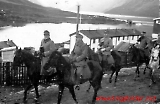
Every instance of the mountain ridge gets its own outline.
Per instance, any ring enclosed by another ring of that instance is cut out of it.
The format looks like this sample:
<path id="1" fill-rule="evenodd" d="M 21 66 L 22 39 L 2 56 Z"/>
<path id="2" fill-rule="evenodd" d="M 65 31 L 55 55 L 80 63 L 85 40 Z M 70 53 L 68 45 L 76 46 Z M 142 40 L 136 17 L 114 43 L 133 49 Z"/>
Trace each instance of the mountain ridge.
<path id="1" fill-rule="evenodd" d="M 122 0 L 123 2 L 123 4 L 117 7 L 115 7 L 109 10 L 105 10 L 104 12 L 108 14 L 113 14 L 128 15 L 137 16 L 152 17 L 159 17 L 159 1 L 157 0 Z"/>

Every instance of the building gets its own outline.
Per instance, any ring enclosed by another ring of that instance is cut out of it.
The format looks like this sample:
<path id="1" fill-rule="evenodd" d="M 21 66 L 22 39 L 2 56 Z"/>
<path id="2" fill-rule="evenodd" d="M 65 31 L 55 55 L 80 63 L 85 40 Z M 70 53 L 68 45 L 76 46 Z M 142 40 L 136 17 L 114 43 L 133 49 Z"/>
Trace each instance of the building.
<path id="1" fill-rule="evenodd" d="M 88 44 L 91 48 L 92 49 L 96 52 L 98 47 L 99 42 L 102 37 L 104 37 L 105 34 L 108 34 L 113 40 L 113 45 L 115 46 L 121 42 L 122 41 L 132 43 L 136 43 L 137 41 L 137 40 L 141 34 L 141 32 L 135 29 L 102 29 L 98 30 L 80 30 L 79 33 L 80 34 L 83 36 L 83 41 Z M 71 34 L 70 35 L 70 54 L 72 50 L 73 50 L 76 39 L 76 32 L 75 32 Z"/>
<path id="2" fill-rule="evenodd" d="M 153 32 L 152 37 L 154 38 L 158 38 L 158 33 L 160 33 L 160 18 L 156 18 L 152 20 L 154 21 L 153 29 Z"/>
<path id="3" fill-rule="evenodd" d="M 12 61 L 14 54 L 14 52 L 16 48 L 16 44 L 11 40 L 6 40 L 8 41 L 1 41 L 0 44 L 0 62 L 4 61 L 8 62 L 6 61 Z"/>

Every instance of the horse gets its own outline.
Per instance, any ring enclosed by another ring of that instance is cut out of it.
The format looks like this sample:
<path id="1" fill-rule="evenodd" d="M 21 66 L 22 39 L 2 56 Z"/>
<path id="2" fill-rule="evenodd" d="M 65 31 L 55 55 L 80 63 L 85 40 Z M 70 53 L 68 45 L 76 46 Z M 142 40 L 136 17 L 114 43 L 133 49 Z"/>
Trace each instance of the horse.
<path id="1" fill-rule="evenodd" d="M 112 77 L 115 72 L 116 72 L 116 76 L 115 79 L 114 84 L 116 84 L 118 75 L 119 70 L 120 72 L 121 66 L 121 57 L 117 50 L 113 50 L 112 49 L 111 54 L 113 57 L 115 61 L 115 64 L 112 66 L 111 66 L 110 70 L 112 70 L 112 72 L 109 79 L 110 84 L 112 81 Z M 103 55 L 103 54 L 100 50 L 99 48 L 99 51 L 96 53 L 92 50 L 89 48 L 88 49 L 88 55 L 89 53 L 88 58 L 91 60 L 98 61 L 103 69 L 104 68 L 105 68 L 104 64 L 104 60 L 102 59 Z M 105 71 L 108 69 L 107 67 Z M 105 72 L 104 73 L 105 75 Z"/>
<path id="2" fill-rule="evenodd" d="M 151 53 L 149 65 L 150 73 L 149 72 L 150 76 L 150 82 L 149 87 L 153 84 L 155 84 L 156 83 L 153 76 L 155 70 L 159 69 L 159 62 L 160 54 L 159 45 L 158 45 L 154 48 L 153 48 Z M 157 46 L 158 46 L 158 47 L 157 48 Z"/>
<path id="3" fill-rule="evenodd" d="M 137 41 L 138 42 L 140 42 L 140 44 L 137 44 L 136 47 L 141 49 L 145 51 L 143 52 L 150 58 L 151 51 L 154 46 L 155 42 L 152 41 L 149 37 L 145 36 L 141 36 Z M 147 70 L 148 66 L 146 66 L 143 72 L 144 75 L 146 72 L 146 68 Z"/>
<path id="4" fill-rule="evenodd" d="M 136 44 L 130 44 L 129 51 L 129 53 L 132 53 L 131 60 L 134 64 L 136 67 L 135 74 L 136 72 L 134 79 L 136 79 L 137 75 L 139 78 L 140 70 L 139 72 L 139 67 L 144 63 L 145 63 L 147 67 L 149 64 L 149 59 L 150 61 L 149 56 L 146 55 L 144 51 L 145 50 L 143 50 L 139 48 L 137 48 Z M 146 70 L 145 68 L 144 70 Z"/>
<path id="5" fill-rule="evenodd" d="M 43 77 L 40 75 L 41 63 L 41 57 L 39 57 L 39 55 L 36 51 L 34 55 L 33 53 L 25 49 L 21 49 L 20 47 L 20 49 L 16 48 L 16 50 L 14 54 L 15 54 L 14 59 L 13 57 L 12 69 L 17 70 L 15 69 L 19 66 L 21 66 L 21 64 L 25 64 L 25 65 L 27 68 L 27 76 L 29 77 L 30 81 L 30 82 L 26 88 L 25 88 L 23 100 L 25 102 L 27 102 L 27 91 L 33 86 L 34 86 L 36 95 L 35 101 L 37 101 L 40 96 L 38 90 L 39 80 Z M 52 78 L 53 78 L 52 75 L 55 76 L 53 72 L 53 74 L 47 77 Z"/>
<path id="6" fill-rule="evenodd" d="M 59 89 L 58 100 L 57 104 L 60 104 L 63 92 L 65 87 L 67 87 L 69 90 L 72 96 L 72 97 L 77 104 L 78 104 L 74 90 L 74 86 L 77 85 L 77 79 L 79 82 L 79 79 L 78 79 L 75 71 L 77 70 L 76 66 L 70 61 L 69 62 L 69 57 L 64 57 L 60 52 L 56 51 L 54 51 L 49 58 L 48 62 L 44 65 L 44 69 L 46 70 L 53 67 L 57 69 L 56 73 L 57 73 L 59 81 L 58 86 L 59 84 Z M 88 65 L 91 72 L 91 77 L 89 79 L 85 79 L 80 82 L 80 84 L 82 84 L 87 81 L 89 81 L 92 86 L 94 90 L 94 94 L 92 100 L 92 104 L 94 104 L 96 101 L 97 93 L 101 86 L 101 83 L 103 75 L 102 69 L 98 62 L 89 60 L 87 61 L 86 61 Z"/>

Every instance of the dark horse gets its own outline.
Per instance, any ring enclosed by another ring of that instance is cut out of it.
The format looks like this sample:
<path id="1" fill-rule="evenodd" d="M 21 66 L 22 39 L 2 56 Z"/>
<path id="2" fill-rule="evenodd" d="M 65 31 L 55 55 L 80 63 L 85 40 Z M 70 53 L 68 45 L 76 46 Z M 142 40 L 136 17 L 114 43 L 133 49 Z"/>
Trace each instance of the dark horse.
<path id="1" fill-rule="evenodd" d="M 136 75 L 135 75 L 134 79 L 138 76 L 139 78 L 140 70 L 139 72 L 139 68 L 144 62 L 146 64 L 146 68 L 143 70 L 145 71 L 149 64 L 149 60 L 150 60 L 149 56 L 145 54 L 145 50 L 143 50 L 139 48 L 136 47 L 136 44 L 130 44 L 129 53 L 131 53 L 132 54 L 131 59 L 131 60 L 134 64 L 135 67 L 136 65 L 136 70 L 135 71 Z"/>
<path id="2" fill-rule="evenodd" d="M 38 100 L 36 99 L 40 97 L 40 96 L 38 92 L 38 83 L 41 77 L 40 74 L 41 61 L 40 58 L 36 57 L 31 53 L 24 49 L 23 51 L 20 47 L 20 49 L 17 49 L 15 52 L 15 56 L 13 60 L 12 68 L 14 69 L 22 64 L 26 64 L 25 65 L 27 68 L 27 75 L 29 78 L 31 82 L 25 89 L 24 93 L 24 97 L 23 100 L 26 101 L 27 97 L 27 92 L 33 85 L 35 89 L 36 96 L 35 100 Z"/>
<path id="3" fill-rule="evenodd" d="M 74 90 L 74 85 L 76 85 L 77 78 L 75 72 L 76 67 L 69 61 L 69 57 L 64 57 L 60 52 L 56 51 L 54 51 L 51 55 L 48 61 L 44 66 L 44 69 L 47 70 L 49 68 L 55 67 L 57 70 L 57 72 L 56 72 L 58 76 L 59 84 L 58 82 L 59 87 L 58 102 L 57 104 L 60 104 L 63 92 L 65 87 L 67 87 L 69 90 L 71 94 L 73 99 L 74 99 L 76 103 L 78 103 L 76 99 L 75 93 Z M 83 82 L 89 81 L 91 85 L 92 85 L 94 90 L 94 94 L 92 99 L 92 103 L 94 104 L 96 101 L 97 93 L 101 86 L 101 83 L 103 75 L 102 69 L 98 62 L 94 61 L 86 61 L 88 65 L 91 72 L 91 77 L 88 79 L 83 80 L 80 84 L 85 83 Z"/>
<path id="4" fill-rule="evenodd" d="M 115 61 L 115 64 L 112 66 L 111 66 L 110 70 L 112 70 L 112 72 L 110 76 L 109 81 L 111 84 L 113 75 L 116 71 L 116 75 L 114 84 L 116 84 L 118 75 L 119 70 L 120 72 L 121 66 L 121 57 L 119 53 L 117 52 L 119 51 L 114 50 L 112 52 L 111 50 L 111 55 L 112 55 Z M 88 58 L 91 60 L 98 61 L 100 63 L 101 67 L 107 69 L 105 70 L 109 69 L 106 67 L 106 68 L 104 67 L 108 65 L 103 65 L 105 64 L 103 58 L 102 60 L 103 55 L 101 51 L 100 51 L 97 53 L 96 53 L 92 50 L 89 48 L 88 47 L 89 51 L 88 49 L 89 54 L 88 52 Z M 104 73 L 105 75 L 105 72 Z"/>

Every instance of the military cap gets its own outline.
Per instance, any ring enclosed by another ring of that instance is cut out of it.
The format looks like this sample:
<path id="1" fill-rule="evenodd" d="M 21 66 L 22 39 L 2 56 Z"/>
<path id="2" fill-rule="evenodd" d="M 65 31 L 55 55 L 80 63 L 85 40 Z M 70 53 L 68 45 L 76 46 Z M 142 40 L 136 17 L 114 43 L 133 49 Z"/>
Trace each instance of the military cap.
<path id="1" fill-rule="evenodd" d="M 49 31 L 47 30 L 45 30 L 44 33 L 44 35 L 49 35 Z"/>
<path id="2" fill-rule="evenodd" d="M 143 30 L 142 34 L 146 34 L 145 30 L 144 32 Z"/>
<path id="3" fill-rule="evenodd" d="M 79 34 L 75 36 L 77 37 L 75 38 L 83 38 L 83 36 Z"/>

